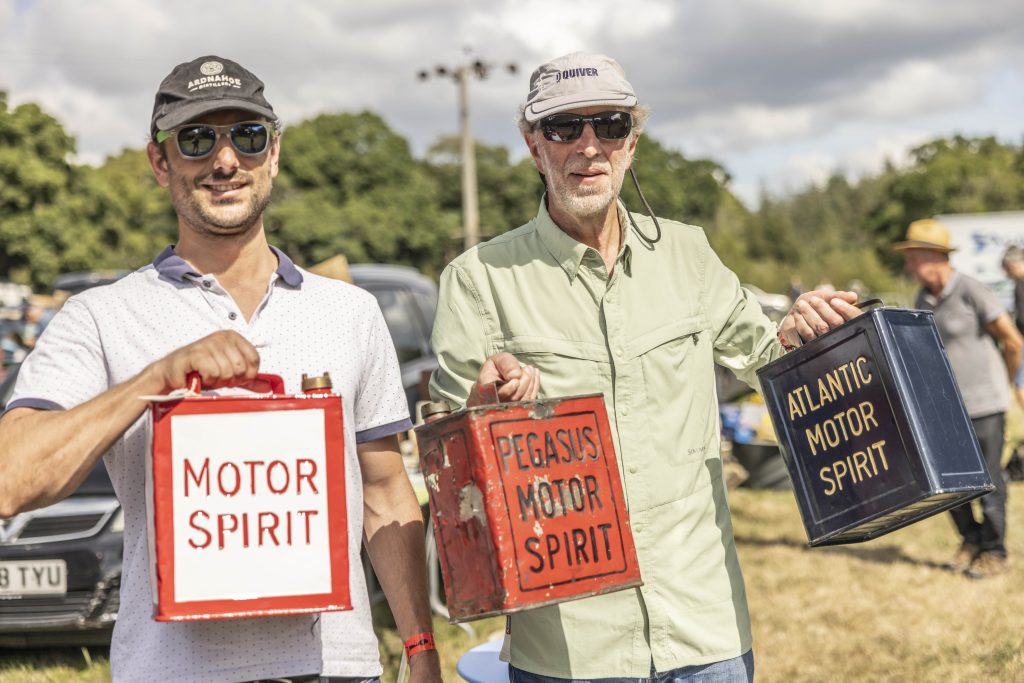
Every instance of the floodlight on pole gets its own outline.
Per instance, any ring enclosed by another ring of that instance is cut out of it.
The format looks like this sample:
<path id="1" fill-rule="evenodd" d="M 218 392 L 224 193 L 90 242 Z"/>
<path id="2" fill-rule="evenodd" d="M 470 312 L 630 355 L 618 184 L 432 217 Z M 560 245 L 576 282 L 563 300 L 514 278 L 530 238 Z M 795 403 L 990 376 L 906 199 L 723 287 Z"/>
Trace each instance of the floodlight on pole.
<path id="1" fill-rule="evenodd" d="M 456 83 L 461 146 L 463 236 L 464 248 L 468 249 L 479 242 L 480 236 L 477 179 L 475 159 L 475 149 L 471 126 L 468 87 L 468 81 L 472 77 L 483 80 L 490 74 L 494 66 L 477 59 L 451 67 L 437 65 L 432 72 L 423 69 L 417 74 L 420 80 L 425 81 L 432 77 L 450 78 Z M 510 63 L 503 67 L 511 74 L 517 73 L 517 65 Z"/>

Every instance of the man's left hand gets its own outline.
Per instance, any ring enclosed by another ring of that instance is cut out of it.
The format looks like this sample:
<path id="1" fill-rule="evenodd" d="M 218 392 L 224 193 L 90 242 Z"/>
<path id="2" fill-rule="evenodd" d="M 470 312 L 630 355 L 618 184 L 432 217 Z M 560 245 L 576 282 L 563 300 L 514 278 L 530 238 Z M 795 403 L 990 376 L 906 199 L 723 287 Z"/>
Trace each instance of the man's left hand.
<path id="1" fill-rule="evenodd" d="M 788 348 L 799 346 L 860 315 L 863 311 L 855 306 L 859 296 L 854 292 L 842 291 L 813 290 L 799 296 L 779 327 L 779 337 L 784 346 Z"/>

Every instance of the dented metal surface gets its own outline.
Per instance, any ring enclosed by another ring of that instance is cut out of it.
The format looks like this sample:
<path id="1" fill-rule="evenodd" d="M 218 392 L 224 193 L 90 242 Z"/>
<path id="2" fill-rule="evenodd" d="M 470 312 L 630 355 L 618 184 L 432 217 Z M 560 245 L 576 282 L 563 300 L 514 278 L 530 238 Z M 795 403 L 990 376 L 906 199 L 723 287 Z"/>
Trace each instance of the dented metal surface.
<path id="1" fill-rule="evenodd" d="M 553 400 L 483 406 L 459 412 L 416 428 L 451 618 L 455 622 L 629 588 L 641 582 L 603 397 L 599 394 Z"/>

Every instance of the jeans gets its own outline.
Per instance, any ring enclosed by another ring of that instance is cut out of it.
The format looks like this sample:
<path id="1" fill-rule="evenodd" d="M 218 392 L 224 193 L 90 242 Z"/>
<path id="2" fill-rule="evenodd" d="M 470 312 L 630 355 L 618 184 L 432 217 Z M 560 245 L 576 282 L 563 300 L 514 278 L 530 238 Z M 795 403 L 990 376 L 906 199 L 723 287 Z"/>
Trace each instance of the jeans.
<path id="1" fill-rule="evenodd" d="M 977 521 L 971 501 L 949 511 L 964 542 L 976 545 L 982 550 L 1006 557 L 1005 543 L 1007 484 L 1003 474 L 1001 464 L 1004 436 L 1005 416 L 1003 412 L 991 415 L 972 419 L 972 423 L 995 490 L 980 498 L 982 513 L 982 521 Z"/>
<path id="2" fill-rule="evenodd" d="M 752 683 L 754 679 L 754 661 L 751 649 L 743 655 L 724 661 L 709 664 L 683 667 L 663 673 L 652 672 L 649 678 L 562 679 L 530 673 L 509 666 L 509 683 Z"/>

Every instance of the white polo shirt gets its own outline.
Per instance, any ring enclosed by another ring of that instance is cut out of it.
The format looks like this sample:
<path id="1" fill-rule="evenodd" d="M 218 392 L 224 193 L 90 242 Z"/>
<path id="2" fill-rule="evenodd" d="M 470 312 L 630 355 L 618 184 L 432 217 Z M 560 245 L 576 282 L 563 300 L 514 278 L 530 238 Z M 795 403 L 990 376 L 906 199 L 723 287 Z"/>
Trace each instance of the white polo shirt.
<path id="1" fill-rule="evenodd" d="M 395 350 L 375 297 L 358 287 L 305 272 L 275 248 L 280 266 L 270 278 L 265 297 L 248 323 L 228 294 L 212 275 L 199 275 L 169 247 L 154 262 L 110 285 L 91 289 L 71 298 L 53 319 L 22 366 L 9 408 L 69 409 L 136 375 L 153 361 L 218 330 L 235 329 L 253 344 L 261 356 L 260 371 L 281 375 L 288 393 L 301 393 L 301 374 L 330 373 L 335 391 L 343 397 L 349 539 L 362 539 L 363 502 L 361 477 L 355 444 L 394 434 L 411 427 Z M 346 677 L 373 677 L 382 673 L 357 542 L 350 543 L 349 558 L 352 611 L 295 616 L 180 623 L 154 622 L 149 565 L 144 459 L 148 452 L 145 414 L 114 445 L 104 458 L 125 515 L 124 558 L 119 611 L 110 655 L 115 680 L 225 682 L 318 673 Z"/>

